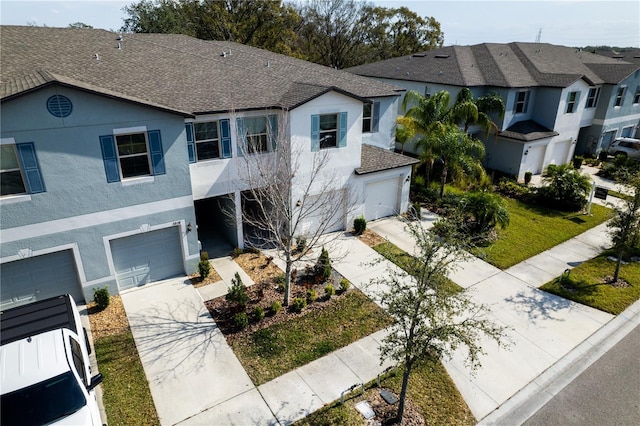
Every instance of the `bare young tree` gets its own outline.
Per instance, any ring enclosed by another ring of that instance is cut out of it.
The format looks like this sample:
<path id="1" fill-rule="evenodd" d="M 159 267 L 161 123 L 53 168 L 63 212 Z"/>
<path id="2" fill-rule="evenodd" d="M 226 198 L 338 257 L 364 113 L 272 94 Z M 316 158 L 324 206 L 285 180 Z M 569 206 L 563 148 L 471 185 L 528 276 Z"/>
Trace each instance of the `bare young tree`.
<path id="1" fill-rule="evenodd" d="M 623 201 L 622 206 L 618 207 L 611 205 L 614 212 L 613 218 L 608 223 L 616 257 L 616 265 L 613 277 L 611 283 L 615 284 L 619 278 L 620 268 L 624 254 L 640 244 L 640 172 L 633 173 L 624 173 L 619 182 L 627 184 L 633 191 L 632 195 Z"/>
<path id="2" fill-rule="evenodd" d="M 272 115 L 266 121 L 267 130 L 259 135 L 239 128 L 238 139 L 244 142 L 238 144 L 237 175 L 233 180 L 237 190 L 242 191 L 242 206 L 240 216 L 248 235 L 244 238 L 251 246 L 261 249 L 276 249 L 285 264 L 285 276 L 284 305 L 289 306 L 294 265 L 314 250 L 329 242 L 325 234 L 343 225 L 349 209 L 349 195 L 347 181 L 336 174 L 330 163 L 332 153 L 328 150 L 311 151 L 309 146 L 292 138 L 289 131 L 288 112 L 278 114 L 277 120 Z"/>
<path id="3" fill-rule="evenodd" d="M 381 346 L 381 359 L 391 359 L 405 365 L 397 415 L 398 423 L 402 422 L 409 378 L 416 363 L 429 358 L 440 359 L 451 356 L 457 348 L 466 348 L 468 365 L 474 370 L 480 366 L 479 356 L 484 353 L 479 341 L 483 335 L 492 339 L 502 346 L 506 345 L 503 336 L 505 329 L 488 318 L 488 308 L 474 303 L 465 292 L 446 278 L 446 274 L 460 261 L 466 257 L 466 238 L 459 234 L 457 225 L 442 219 L 438 226 L 438 236 L 426 230 L 418 223 L 409 222 L 406 226 L 416 243 L 416 248 L 411 259 L 403 265 L 403 271 L 397 268 L 389 269 L 388 276 L 372 280 L 371 285 L 376 287 L 376 297 L 395 320 Z"/>

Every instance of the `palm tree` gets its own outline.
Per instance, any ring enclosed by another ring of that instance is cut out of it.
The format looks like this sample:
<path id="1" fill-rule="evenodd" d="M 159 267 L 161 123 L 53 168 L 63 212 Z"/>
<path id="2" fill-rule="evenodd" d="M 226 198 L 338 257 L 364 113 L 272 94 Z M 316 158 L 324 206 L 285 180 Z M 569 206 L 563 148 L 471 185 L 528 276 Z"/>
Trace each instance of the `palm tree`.
<path id="1" fill-rule="evenodd" d="M 474 99 L 471 91 L 465 87 L 459 93 L 449 115 L 451 122 L 462 126 L 465 133 L 468 133 L 469 128 L 474 125 L 478 125 L 485 130 L 485 138 L 493 131 L 497 137 L 499 129 L 497 125 L 490 118 L 490 114 L 498 114 L 501 119 L 505 116 L 505 106 L 504 101 L 501 96 L 494 94 L 485 95 L 478 98 Z"/>
<path id="2" fill-rule="evenodd" d="M 497 194 L 489 192 L 476 192 L 466 195 L 463 199 L 463 211 L 469 214 L 473 217 L 474 227 L 478 232 L 485 232 L 498 226 L 503 229 L 508 226 L 510 219 L 509 214 L 504 199 Z"/>
<path id="3" fill-rule="evenodd" d="M 442 172 L 440 182 L 440 197 L 442 198 L 447 180 L 450 174 L 454 181 L 455 180 L 467 175 L 482 179 L 485 174 L 482 162 L 485 152 L 484 144 L 480 141 L 465 133 L 455 126 L 447 125 L 441 130 L 432 131 L 429 135 L 419 140 L 418 145 L 424 150 L 420 157 L 421 161 L 425 161 L 429 158 L 436 158 L 442 162 Z M 425 152 L 429 157 L 425 158 Z"/>

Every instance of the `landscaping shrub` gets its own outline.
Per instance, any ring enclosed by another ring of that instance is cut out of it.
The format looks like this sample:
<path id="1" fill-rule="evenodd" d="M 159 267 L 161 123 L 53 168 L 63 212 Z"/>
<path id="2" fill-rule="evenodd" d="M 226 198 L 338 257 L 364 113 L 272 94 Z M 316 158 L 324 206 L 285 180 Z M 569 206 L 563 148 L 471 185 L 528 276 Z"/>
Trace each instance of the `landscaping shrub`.
<path id="1" fill-rule="evenodd" d="M 498 192 L 504 196 L 510 198 L 524 202 L 529 202 L 533 196 L 532 193 L 532 189 L 524 185 L 522 185 L 512 180 L 506 179 L 502 179 L 499 183 L 496 188 L 497 192 Z"/>
<path id="2" fill-rule="evenodd" d="M 262 320 L 265 316 L 265 312 L 263 307 L 261 306 L 256 306 L 254 310 L 254 316 L 255 318 L 258 322 Z"/>
<path id="3" fill-rule="evenodd" d="M 504 229 L 509 223 L 509 214 L 504 201 L 498 194 L 487 192 L 476 192 L 465 195 L 462 200 L 461 205 L 462 212 L 471 232 L 476 233 L 484 233 L 498 226 Z"/>
<path id="4" fill-rule="evenodd" d="M 284 287 L 286 282 L 286 278 L 285 274 L 280 274 L 282 275 L 279 275 L 274 278 L 274 283 L 275 281 L 277 291 L 281 291 L 280 292 L 284 291 Z"/>
<path id="5" fill-rule="evenodd" d="M 271 305 L 271 313 L 274 315 L 278 313 L 281 310 L 282 306 L 281 302 L 279 301 L 273 301 Z"/>
<path id="6" fill-rule="evenodd" d="M 325 296 L 330 297 L 334 295 L 335 295 L 335 289 L 333 285 L 334 284 L 329 283 L 324 287 L 325 295 Z"/>
<path id="7" fill-rule="evenodd" d="M 103 288 L 95 289 L 94 292 L 94 297 L 93 299 L 98 309 L 101 311 L 105 309 L 109 306 L 110 302 L 110 295 L 108 290 L 108 286 Z"/>
<path id="8" fill-rule="evenodd" d="M 299 313 L 307 306 L 307 302 L 305 298 L 302 298 L 298 297 L 300 298 L 295 298 L 291 306 L 291 308 L 294 312 Z"/>
<path id="9" fill-rule="evenodd" d="M 575 156 L 572 161 L 573 167 L 576 169 L 580 169 L 583 163 L 584 159 L 582 156 Z"/>
<path id="10" fill-rule="evenodd" d="M 309 303 L 315 302 L 314 301 L 318 298 L 316 290 L 312 288 L 311 288 L 306 291 L 306 296 Z"/>
<path id="11" fill-rule="evenodd" d="M 340 289 L 342 292 L 346 292 L 350 287 L 351 284 L 350 281 L 345 278 L 342 278 L 340 282 Z"/>
<path id="12" fill-rule="evenodd" d="M 354 229 L 355 235 L 361 235 L 365 232 L 366 228 L 366 222 L 365 218 L 361 216 L 354 219 Z"/>
<path id="13" fill-rule="evenodd" d="M 532 176 L 532 172 L 528 171 L 526 171 L 524 177 L 524 181 L 525 185 L 527 185 L 531 182 Z"/>
<path id="14" fill-rule="evenodd" d="M 608 153 L 604 150 L 599 153 L 598 158 L 601 162 L 606 161 L 608 158 Z"/>
<path id="15" fill-rule="evenodd" d="M 247 314 L 244 312 L 238 312 L 234 317 L 234 323 L 235 327 L 241 330 L 247 327 L 249 323 Z"/>
<path id="16" fill-rule="evenodd" d="M 552 164 L 548 166 L 543 175 L 543 183 L 546 185 L 537 189 L 537 199 L 542 204 L 555 209 L 566 211 L 578 211 L 586 205 L 587 201 L 586 197 L 591 189 L 591 179 L 588 175 L 583 175 L 569 164 L 557 165 Z"/>
<path id="17" fill-rule="evenodd" d="M 246 293 L 246 286 L 242 282 L 241 277 L 237 271 L 233 280 L 232 278 L 232 285 L 229 290 L 226 296 L 225 295 L 226 300 L 236 303 L 240 308 L 244 309 L 249 301 L 249 297 Z"/>
<path id="18" fill-rule="evenodd" d="M 207 277 L 208 277 L 211 271 L 211 266 L 208 259 L 209 259 L 208 255 L 209 254 L 205 251 L 201 253 L 200 260 L 198 266 L 198 270 L 200 277 L 201 280 L 203 280 Z"/>
<path id="19" fill-rule="evenodd" d="M 305 250 L 307 246 L 307 241 L 305 237 L 297 237 L 296 240 L 296 251 L 299 253 Z"/>
<path id="20" fill-rule="evenodd" d="M 331 265 L 329 255 L 327 250 L 323 247 L 320 255 L 315 266 L 314 271 L 316 277 L 321 280 L 324 281 L 328 280 L 331 276 Z"/>
<path id="21" fill-rule="evenodd" d="M 243 249 L 236 247 L 235 247 L 232 252 L 231 255 L 232 258 L 236 258 L 242 254 L 244 253 Z"/>

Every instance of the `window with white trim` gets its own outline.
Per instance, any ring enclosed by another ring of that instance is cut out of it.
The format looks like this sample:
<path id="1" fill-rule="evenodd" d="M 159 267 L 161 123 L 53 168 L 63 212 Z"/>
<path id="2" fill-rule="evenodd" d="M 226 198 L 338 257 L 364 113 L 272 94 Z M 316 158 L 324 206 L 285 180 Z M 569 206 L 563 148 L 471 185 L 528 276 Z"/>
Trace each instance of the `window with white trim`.
<path id="1" fill-rule="evenodd" d="M 623 105 L 624 100 L 624 96 L 626 88 L 625 86 L 618 88 L 616 95 L 614 106 L 615 107 L 619 107 Z"/>
<path id="2" fill-rule="evenodd" d="M 151 175 L 150 163 L 149 158 L 145 131 L 139 133 L 123 134 L 115 136 L 118 158 L 121 174 L 123 179 L 141 176 L 147 176 Z"/>
<path id="3" fill-rule="evenodd" d="M 368 102 L 363 104 L 363 112 L 362 133 L 373 133 L 378 132 L 379 126 L 380 102 Z"/>
<path id="4" fill-rule="evenodd" d="M 247 153 L 266 152 L 268 149 L 268 143 L 267 122 L 266 117 L 247 117 L 243 119 L 246 133 L 245 138 Z"/>
<path id="5" fill-rule="evenodd" d="M 221 157 L 219 130 L 218 121 L 212 121 L 210 122 L 193 123 L 194 127 L 196 149 L 197 161 L 200 161 L 208 159 L 216 159 Z"/>
<path id="6" fill-rule="evenodd" d="M 15 195 L 27 193 L 26 187 L 16 151 L 15 144 L 0 145 L 0 196 Z"/>
<path id="7" fill-rule="evenodd" d="M 320 142 L 320 149 L 324 149 L 328 148 L 337 147 L 338 137 L 338 114 L 325 114 L 320 116 L 320 126 L 319 130 Z"/>
<path id="8" fill-rule="evenodd" d="M 600 91 L 600 87 L 594 87 L 589 89 L 586 106 L 586 108 L 595 108 L 597 105 L 599 99 Z"/>
<path id="9" fill-rule="evenodd" d="M 515 103 L 514 108 L 514 113 L 518 114 L 519 113 L 526 113 L 528 108 L 528 103 L 530 91 L 518 91 L 516 95 Z"/>
<path id="10" fill-rule="evenodd" d="M 638 86 L 634 95 L 633 100 L 633 105 L 640 104 L 640 86 Z"/>
<path id="11" fill-rule="evenodd" d="M 567 101 L 566 113 L 574 113 L 577 107 L 578 98 L 578 92 L 576 91 L 571 91 L 573 92 L 569 92 L 568 96 Z"/>

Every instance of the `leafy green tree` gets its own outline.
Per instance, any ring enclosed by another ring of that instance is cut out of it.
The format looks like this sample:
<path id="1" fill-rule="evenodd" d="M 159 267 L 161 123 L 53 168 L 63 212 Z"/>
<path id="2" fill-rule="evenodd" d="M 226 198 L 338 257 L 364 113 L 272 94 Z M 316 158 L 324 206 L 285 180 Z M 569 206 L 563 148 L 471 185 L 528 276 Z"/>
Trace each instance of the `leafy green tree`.
<path id="1" fill-rule="evenodd" d="M 623 207 L 617 207 L 612 205 L 614 212 L 614 216 L 608 223 L 612 239 L 613 247 L 617 257 L 613 279 L 613 283 L 617 282 L 619 275 L 621 262 L 625 253 L 640 243 L 640 171 L 628 176 L 623 182 L 633 189 L 633 195 L 627 199 L 623 200 Z"/>
<path id="2" fill-rule="evenodd" d="M 68 28 L 83 29 L 90 29 L 94 28 L 93 26 L 86 24 L 82 22 L 76 22 L 68 25 Z"/>
<path id="3" fill-rule="evenodd" d="M 574 169 L 571 164 L 566 164 L 560 165 L 550 164 L 545 170 L 543 174 L 543 187 L 538 188 L 538 199 L 543 203 L 553 208 L 568 211 L 575 211 L 579 210 L 585 206 L 587 201 L 586 197 L 591 189 L 591 178 L 585 174 L 581 174 L 579 170 Z"/>
<path id="4" fill-rule="evenodd" d="M 388 335 L 383 340 L 381 346 L 381 359 L 391 359 L 404 365 L 397 417 L 398 423 L 402 423 L 409 379 L 416 363 L 429 359 L 450 358 L 456 349 L 462 347 L 466 348 L 468 365 L 474 370 L 480 366 L 479 356 L 484 353 L 480 343 L 482 336 L 486 336 L 502 346 L 506 346 L 504 335 L 505 329 L 492 322 L 488 316 L 488 308 L 474 303 L 465 291 L 460 291 L 448 282 L 445 275 L 455 268 L 456 263 L 467 257 L 468 239 L 457 232 L 457 227 L 443 218 L 440 228 L 444 231 L 437 237 L 418 224 L 408 223 L 407 228 L 415 241 L 416 249 L 408 271 L 395 268 L 387 270 L 388 276 L 371 280 L 371 287 L 377 299 L 395 320 Z"/>

